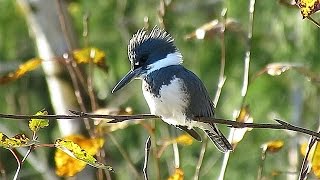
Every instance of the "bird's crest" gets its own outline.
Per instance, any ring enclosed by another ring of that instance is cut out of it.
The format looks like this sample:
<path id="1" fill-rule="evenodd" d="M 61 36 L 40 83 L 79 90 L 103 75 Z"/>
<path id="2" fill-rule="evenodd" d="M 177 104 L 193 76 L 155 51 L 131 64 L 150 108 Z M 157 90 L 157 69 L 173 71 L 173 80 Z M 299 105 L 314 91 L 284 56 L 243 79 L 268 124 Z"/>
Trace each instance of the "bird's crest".
<path id="1" fill-rule="evenodd" d="M 156 26 L 150 31 L 152 32 L 148 33 L 147 34 L 147 30 L 144 28 L 141 29 L 136 32 L 133 36 L 129 42 L 128 49 L 128 53 L 129 59 L 131 62 L 135 59 L 136 53 L 136 48 L 140 46 L 145 43 L 147 43 L 153 40 L 161 40 L 166 43 L 170 44 L 175 47 L 174 43 L 173 45 L 174 40 L 171 35 L 164 30 Z"/>

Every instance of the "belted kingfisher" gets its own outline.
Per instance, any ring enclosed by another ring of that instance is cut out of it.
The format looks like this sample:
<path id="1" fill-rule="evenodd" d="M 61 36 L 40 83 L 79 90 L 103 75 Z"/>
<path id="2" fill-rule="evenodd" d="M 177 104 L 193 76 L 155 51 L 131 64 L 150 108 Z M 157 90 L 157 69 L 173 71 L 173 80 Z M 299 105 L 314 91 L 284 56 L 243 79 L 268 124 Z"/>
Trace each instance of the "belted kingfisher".
<path id="1" fill-rule="evenodd" d="M 153 115 L 160 116 L 163 121 L 185 131 L 201 142 L 201 138 L 194 128 L 195 127 L 202 129 L 221 152 L 232 151 L 232 146 L 218 129 L 214 123 L 207 123 L 196 121 L 197 117 L 214 117 L 214 106 L 205 87 L 199 78 L 193 73 L 182 66 L 183 59 L 179 49 L 175 46 L 173 37 L 164 30 L 155 26 L 149 34 L 145 29 L 140 29 L 133 36 L 129 42 L 128 49 L 128 56 L 131 63 L 131 69 L 117 84 L 113 89 L 112 93 L 117 91 L 136 78 L 142 80 L 142 86 L 143 94 Z"/>

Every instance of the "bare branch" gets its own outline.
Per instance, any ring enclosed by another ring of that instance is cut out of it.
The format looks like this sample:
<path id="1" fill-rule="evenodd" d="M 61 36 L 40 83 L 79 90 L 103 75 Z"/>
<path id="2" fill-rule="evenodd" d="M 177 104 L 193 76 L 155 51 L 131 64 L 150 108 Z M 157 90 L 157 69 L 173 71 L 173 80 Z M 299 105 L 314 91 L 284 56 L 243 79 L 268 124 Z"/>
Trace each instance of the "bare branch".
<path id="1" fill-rule="evenodd" d="M 58 119 L 68 119 L 97 118 L 110 119 L 109 123 L 116 123 L 131 120 L 136 120 L 155 119 L 160 117 L 153 115 L 149 114 L 127 115 L 113 115 L 93 114 L 75 111 L 70 111 L 77 115 L 24 115 L 2 114 L 0 112 L 0 118 L 15 119 L 20 119 L 28 120 L 32 118 L 37 119 L 51 119 L 49 120 Z M 212 123 L 228 125 L 228 127 L 239 128 L 245 128 L 268 129 L 280 129 L 293 131 L 320 138 L 320 133 L 304 128 L 293 125 L 279 119 L 275 119 L 279 124 L 271 123 L 244 123 L 220 118 L 208 117 L 196 117 L 195 120 L 206 123 Z"/>
<path id="2" fill-rule="evenodd" d="M 151 144 L 151 138 L 149 135 L 148 137 L 145 144 L 145 151 L 144 164 L 143 168 L 144 180 L 148 180 L 148 175 L 147 171 L 148 163 L 149 155 Z"/>

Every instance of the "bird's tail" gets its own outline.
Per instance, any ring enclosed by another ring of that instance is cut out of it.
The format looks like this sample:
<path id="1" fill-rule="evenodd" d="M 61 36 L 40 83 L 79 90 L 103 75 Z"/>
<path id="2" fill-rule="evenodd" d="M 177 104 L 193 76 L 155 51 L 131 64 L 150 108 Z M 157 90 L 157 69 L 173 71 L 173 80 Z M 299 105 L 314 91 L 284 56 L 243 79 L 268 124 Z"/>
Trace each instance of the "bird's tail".
<path id="1" fill-rule="evenodd" d="M 229 142 L 226 138 L 219 130 L 215 125 L 216 124 L 208 124 L 207 128 L 203 129 L 204 131 L 213 143 L 214 143 L 218 150 L 224 153 L 229 152 L 227 151 L 232 151 L 233 149 L 232 145 Z"/>

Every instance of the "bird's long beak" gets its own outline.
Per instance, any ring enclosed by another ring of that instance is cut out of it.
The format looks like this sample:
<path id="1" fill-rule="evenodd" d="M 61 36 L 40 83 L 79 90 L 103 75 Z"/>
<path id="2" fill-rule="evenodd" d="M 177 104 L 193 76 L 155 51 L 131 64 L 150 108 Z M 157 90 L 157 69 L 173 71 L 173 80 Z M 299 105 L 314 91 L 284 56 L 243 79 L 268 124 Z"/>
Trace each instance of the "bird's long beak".
<path id="1" fill-rule="evenodd" d="M 132 70 L 129 71 L 115 86 L 112 91 L 112 93 L 113 93 L 119 90 L 129 83 L 135 78 L 141 75 L 142 71 L 142 69 L 140 66 L 139 68 Z"/>

